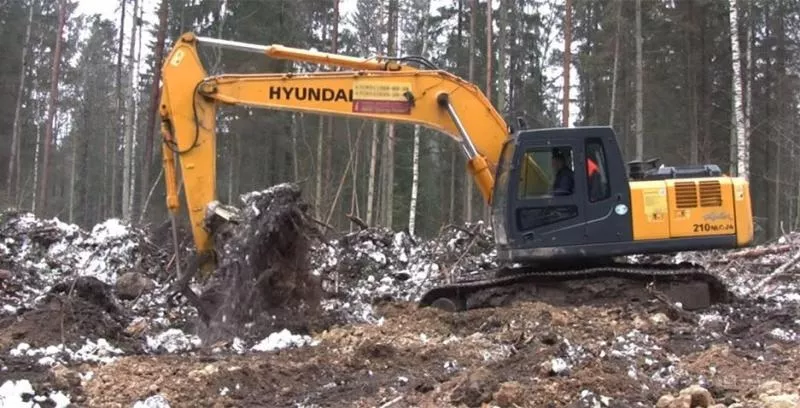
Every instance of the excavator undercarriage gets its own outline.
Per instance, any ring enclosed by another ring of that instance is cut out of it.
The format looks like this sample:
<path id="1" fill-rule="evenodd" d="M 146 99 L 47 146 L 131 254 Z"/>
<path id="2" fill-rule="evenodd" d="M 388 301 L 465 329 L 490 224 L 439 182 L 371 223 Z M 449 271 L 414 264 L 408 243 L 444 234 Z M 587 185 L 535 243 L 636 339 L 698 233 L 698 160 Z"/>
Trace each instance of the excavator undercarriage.
<path id="1" fill-rule="evenodd" d="M 702 267 L 688 263 L 679 264 L 657 263 L 638 264 L 612 263 L 587 267 L 563 268 L 546 270 L 533 267 L 509 267 L 483 273 L 455 283 L 439 286 L 428 291 L 418 300 L 421 307 L 435 307 L 452 313 L 471 309 L 503 306 L 514 300 L 540 301 L 560 305 L 588 305 L 601 304 L 611 300 L 616 301 L 639 302 L 654 298 L 685 310 L 705 309 L 714 304 L 727 302 L 732 298 L 723 282 L 716 276 L 705 271 Z"/>

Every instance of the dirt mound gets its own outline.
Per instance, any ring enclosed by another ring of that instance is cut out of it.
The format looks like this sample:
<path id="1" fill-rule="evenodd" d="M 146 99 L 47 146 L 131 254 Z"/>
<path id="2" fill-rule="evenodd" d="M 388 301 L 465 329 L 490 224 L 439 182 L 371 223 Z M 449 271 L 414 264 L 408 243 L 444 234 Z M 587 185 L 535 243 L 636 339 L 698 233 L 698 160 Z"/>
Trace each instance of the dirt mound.
<path id="1" fill-rule="evenodd" d="M 115 285 L 118 276 L 131 271 L 141 273 L 153 278 L 163 278 L 169 258 L 164 248 L 159 248 L 149 240 L 147 231 L 131 227 L 116 219 L 110 219 L 96 225 L 90 230 L 84 230 L 73 224 L 64 223 L 57 219 L 39 219 L 29 212 L 5 211 L 0 214 L 0 269 L 5 270 L 0 276 L 0 314 L 12 315 L 21 310 L 31 309 L 55 284 L 77 277 L 92 277 L 106 284 Z"/>
<path id="2" fill-rule="evenodd" d="M 54 286 L 50 293 L 33 309 L 16 316 L 6 317 L 0 321 L 0 351 L 6 351 L 22 342 L 34 348 L 51 346 L 57 344 L 69 344 L 80 343 L 87 339 L 107 339 L 119 344 L 128 344 L 131 351 L 135 349 L 134 342 L 123 332 L 129 320 L 112 296 L 110 286 L 94 278 L 82 277 L 70 282 L 63 282 Z"/>

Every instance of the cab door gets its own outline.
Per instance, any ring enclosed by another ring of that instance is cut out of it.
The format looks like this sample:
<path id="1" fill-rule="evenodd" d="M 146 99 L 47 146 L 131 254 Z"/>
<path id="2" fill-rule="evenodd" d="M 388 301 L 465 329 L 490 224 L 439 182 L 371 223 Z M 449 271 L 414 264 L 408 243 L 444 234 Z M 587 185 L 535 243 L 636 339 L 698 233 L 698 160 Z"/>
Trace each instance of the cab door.
<path id="1" fill-rule="evenodd" d="M 516 149 L 514 160 L 515 165 L 510 178 L 509 193 L 509 214 L 511 218 L 508 232 L 514 242 L 514 247 L 534 247 L 543 248 L 561 246 L 579 245 L 585 243 L 585 200 L 586 182 L 584 177 L 576 177 L 576 166 L 583 154 L 583 146 L 578 139 L 566 135 L 552 138 L 531 134 L 539 137 L 521 138 Z M 565 177 L 572 179 L 572 190 L 562 193 L 554 191 L 553 187 L 556 177 L 563 181 Z M 560 152 L 565 157 L 564 164 L 566 168 L 559 171 L 553 167 L 554 152 Z"/>
<path id="2" fill-rule="evenodd" d="M 581 192 L 586 198 L 586 218 L 585 231 L 587 244 L 597 244 L 632 241 L 632 220 L 630 212 L 630 194 L 624 166 L 620 152 L 613 134 L 604 129 L 594 129 L 584 136 L 585 163 L 581 166 L 583 170 L 581 176 L 586 178 L 586 188 Z"/>

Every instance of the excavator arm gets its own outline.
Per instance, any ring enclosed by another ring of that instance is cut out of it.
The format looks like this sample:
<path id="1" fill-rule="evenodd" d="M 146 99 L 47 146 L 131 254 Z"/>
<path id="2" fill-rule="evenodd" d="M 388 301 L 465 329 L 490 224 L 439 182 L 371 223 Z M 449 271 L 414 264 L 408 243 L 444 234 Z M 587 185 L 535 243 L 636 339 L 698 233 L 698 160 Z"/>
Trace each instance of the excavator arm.
<path id="1" fill-rule="evenodd" d="M 379 58 L 367 59 L 311 51 L 275 45 L 265 46 L 203 38 L 187 33 L 180 37 L 165 61 L 162 71 L 163 79 L 160 108 L 164 165 L 168 208 L 173 215 L 178 211 L 179 203 L 175 163 L 180 166 L 194 239 L 198 253 L 208 252 L 213 246 L 204 222 L 208 204 L 216 200 L 216 115 L 218 106 L 224 104 L 270 109 L 285 110 L 421 125 L 445 134 L 461 144 L 467 160 L 467 166 L 485 200 L 491 203 L 495 169 L 508 134 L 508 126 L 477 86 L 447 72 L 434 69 L 418 69 L 405 63 L 409 61 L 425 62 L 413 57 L 402 59 Z M 229 74 L 208 77 L 197 50 L 198 43 L 249 52 L 256 52 L 275 58 L 331 65 L 353 69 L 349 71 L 304 73 Z"/>

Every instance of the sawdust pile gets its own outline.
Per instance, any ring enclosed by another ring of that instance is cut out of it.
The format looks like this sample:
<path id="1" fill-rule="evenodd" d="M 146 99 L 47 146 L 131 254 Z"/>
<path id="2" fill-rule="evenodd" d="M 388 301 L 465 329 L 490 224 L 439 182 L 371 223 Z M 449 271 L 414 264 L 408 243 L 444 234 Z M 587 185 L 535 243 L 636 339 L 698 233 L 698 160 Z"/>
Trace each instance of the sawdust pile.
<path id="1" fill-rule="evenodd" d="M 263 191 L 246 194 L 241 197 L 242 205 L 241 210 L 229 207 L 223 209 L 230 213 L 229 222 L 219 223 L 210 216 L 208 222 L 212 229 L 218 260 L 215 275 L 203 291 L 201 299 L 209 311 L 210 324 L 236 333 L 244 324 L 254 321 L 267 311 L 269 314 L 316 310 L 322 297 L 320 280 L 311 273 L 310 252 L 314 241 L 321 235 L 308 213 L 309 205 L 302 201 L 300 188 L 296 185 L 287 183 L 278 185 Z"/>

